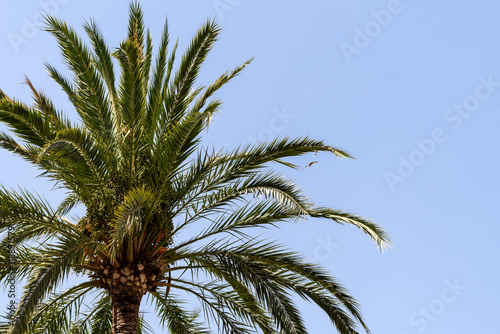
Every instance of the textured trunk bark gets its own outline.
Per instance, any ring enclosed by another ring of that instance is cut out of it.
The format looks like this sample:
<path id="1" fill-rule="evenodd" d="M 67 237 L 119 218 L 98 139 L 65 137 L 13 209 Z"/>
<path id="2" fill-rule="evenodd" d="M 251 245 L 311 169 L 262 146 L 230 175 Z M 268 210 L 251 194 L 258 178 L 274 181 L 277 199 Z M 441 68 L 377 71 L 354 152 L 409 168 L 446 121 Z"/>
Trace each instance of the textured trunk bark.
<path id="1" fill-rule="evenodd" d="M 112 334 L 137 334 L 138 329 L 139 309 L 142 297 L 142 294 L 138 293 L 133 293 L 133 291 L 129 291 L 129 293 L 116 295 L 112 296 L 113 319 L 112 330 Z"/>

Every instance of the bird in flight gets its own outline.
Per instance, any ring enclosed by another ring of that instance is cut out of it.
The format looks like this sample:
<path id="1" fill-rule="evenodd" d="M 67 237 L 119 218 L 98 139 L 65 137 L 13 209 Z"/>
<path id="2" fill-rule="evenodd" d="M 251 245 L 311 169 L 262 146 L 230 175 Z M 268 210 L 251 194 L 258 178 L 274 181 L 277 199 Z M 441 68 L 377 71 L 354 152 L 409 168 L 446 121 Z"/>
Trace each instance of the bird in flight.
<path id="1" fill-rule="evenodd" d="M 317 161 L 313 161 L 309 163 L 309 164 L 305 166 L 305 168 L 310 167 L 315 164 L 319 162 Z"/>

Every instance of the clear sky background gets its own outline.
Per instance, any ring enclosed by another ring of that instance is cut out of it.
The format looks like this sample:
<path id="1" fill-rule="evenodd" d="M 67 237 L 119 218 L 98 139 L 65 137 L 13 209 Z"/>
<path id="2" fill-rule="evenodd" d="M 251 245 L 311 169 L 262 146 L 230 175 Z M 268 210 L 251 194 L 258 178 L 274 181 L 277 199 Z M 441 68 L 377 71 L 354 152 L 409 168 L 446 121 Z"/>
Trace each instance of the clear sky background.
<path id="1" fill-rule="evenodd" d="M 256 54 L 255 62 L 218 95 L 226 102 L 222 113 L 216 118 L 206 141 L 218 147 L 228 147 L 277 136 L 312 136 L 351 152 L 358 160 L 342 161 L 324 153 L 295 160 L 305 166 L 311 161 L 320 161 L 311 167 L 287 173 L 301 184 L 317 203 L 341 208 L 371 218 L 386 228 L 394 239 L 394 249 L 381 254 L 370 239 L 355 228 L 319 221 L 301 225 L 284 225 L 280 231 L 266 232 L 265 237 L 280 240 L 327 268 L 346 285 L 363 306 L 363 313 L 374 334 L 497 333 L 500 270 L 498 257 L 500 228 L 497 216 L 500 184 L 499 132 L 500 118 L 500 3 L 494 1 L 362 0 L 312 1 L 212 0 L 142 1 L 146 19 L 157 42 L 166 16 L 170 18 L 171 36 L 180 38 L 180 51 L 184 48 L 201 24 L 209 17 L 216 17 L 225 29 L 205 65 L 199 83 L 208 83 L 224 72 Z M 54 38 L 39 29 L 39 13 L 45 11 L 65 19 L 82 33 L 82 23 L 91 16 L 99 23 L 110 45 L 117 46 L 126 32 L 128 1 L 41 0 L 37 1 L 4 1 L 0 15 L 0 87 L 10 96 L 30 102 L 29 90 L 21 84 L 25 74 L 73 116 L 70 104 L 42 68 L 44 60 L 63 68 Z M 45 195 L 50 202 L 56 203 L 62 197 L 26 163 L 1 150 L 0 155 L 0 182 L 7 187 L 23 186 Z M 316 307 L 301 303 L 311 334 L 332 332 L 327 319 Z"/>

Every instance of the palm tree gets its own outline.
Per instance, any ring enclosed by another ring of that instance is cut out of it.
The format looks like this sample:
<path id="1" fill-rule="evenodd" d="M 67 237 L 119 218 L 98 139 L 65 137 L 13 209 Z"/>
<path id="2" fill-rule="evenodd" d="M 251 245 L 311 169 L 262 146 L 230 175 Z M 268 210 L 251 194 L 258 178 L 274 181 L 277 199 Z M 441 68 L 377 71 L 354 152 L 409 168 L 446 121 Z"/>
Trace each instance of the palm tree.
<path id="1" fill-rule="evenodd" d="M 50 16 L 46 17 L 46 30 L 57 38 L 65 63 L 73 73 L 72 81 L 51 65 L 46 64 L 47 72 L 64 90 L 79 117 L 77 122 L 72 121 L 26 78 L 35 102 L 29 106 L 0 92 L 0 119 L 14 134 L 0 133 L 0 146 L 30 162 L 67 194 L 58 207 L 52 207 L 39 195 L 24 190 L 0 189 L 0 230 L 15 230 L 15 244 L 5 232 L 0 249 L 0 281 L 26 280 L 15 316 L 1 326 L 5 333 L 103 333 L 130 334 L 147 330 L 139 314 L 140 302 L 146 294 L 160 320 L 171 334 L 210 333 L 204 320 L 215 319 L 220 333 L 306 333 L 304 322 L 292 298 L 294 294 L 319 305 L 340 333 L 357 333 L 359 325 L 368 332 L 357 303 L 336 280 L 321 268 L 279 245 L 252 237 L 249 228 L 274 226 L 313 217 L 356 226 L 371 237 L 382 250 L 390 243 L 389 236 L 379 227 L 370 221 L 342 211 L 314 205 L 295 183 L 271 168 L 273 162 L 292 168 L 298 167 L 284 159 L 318 151 L 330 152 L 341 158 L 351 158 L 348 153 L 309 138 L 284 138 L 229 150 L 208 149 L 201 146 L 201 135 L 221 106 L 221 101 L 212 97 L 221 87 L 239 74 L 251 60 L 219 77 L 213 84 L 195 87 L 198 73 L 220 30 L 215 22 L 209 21 L 200 28 L 180 61 L 175 61 L 177 42 L 170 52 L 168 27 L 166 23 L 157 54 L 154 59 L 151 34 L 145 30 L 142 11 L 137 2 L 130 5 L 128 35 L 116 50 L 111 53 L 94 21 L 88 21 L 84 27 L 91 44 L 89 48 L 66 23 Z M 205 317 L 186 309 L 179 294 L 188 294 L 198 299 Z M 85 280 L 67 289 L 59 288 L 71 272 L 80 274 Z M 66 217 L 78 205 L 85 207 L 84 217 L 71 220 Z M 113 56 L 121 69 L 116 81 Z M 90 308 L 83 309 L 84 299 Z"/>

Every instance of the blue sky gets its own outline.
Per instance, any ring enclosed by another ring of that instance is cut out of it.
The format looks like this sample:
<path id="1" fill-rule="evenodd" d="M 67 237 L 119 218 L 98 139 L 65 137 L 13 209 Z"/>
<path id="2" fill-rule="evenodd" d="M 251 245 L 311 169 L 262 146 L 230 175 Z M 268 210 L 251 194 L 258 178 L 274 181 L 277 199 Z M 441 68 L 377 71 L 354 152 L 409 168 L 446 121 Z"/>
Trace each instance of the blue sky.
<path id="1" fill-rule="evenodd" d="M 381 255 L 368 237 L 354 228 L 318 221 L 297 225 L 285 225 L 280 231 L 266 232 L 265 237 L 278 239 L 324 266 L 346 285 L 363 306 L 363 313 L 373 333 L 396 334 L 433 333 L 494 333 L 500 291 L 496 286 L 500 278 L 497 235 L 500 231 L 496 211 L 500 186 L 498 149 L 500 117 L 500 22 L 498 18 L 500 4 L 492 1 L 474 2 L 444 0 L 336 1 L 189 0 L 185 1 L 142 1 L 146 19 L 157 41 L 167 14 L 173 37 L 178 36 L 182 50 L 201 24 L 209 17 L 216 17 L 225 29 L 204 67 L 200 82 L 210 82 L 223 72 L 256 55 L 254 63 L 220 93 L 225 102 L 223 113 L 216 118 L 206 141 L 220 148 L 277 136 L 312 136 L 351 152 L 358 160 L 342 161 L 325 154 L 295 160 L 305 166 L 312 160 L 319 162 L 311 167 L 287 173 L 301 184 L 316 203 L 340 208 L 371 218 L 386 228 L 393 237 L 395 248 Z M 44 60 L 63 68 L 55 42 L 49 34 L 39 30 L 39 14 L 44 11 L 63 18 L 81 32 L 84 20 L 92 17 L 99 23 L 110 45 L 116 46 L 125 34 L 128 8 L 125 1 L 40 0 L 12 2 L 0 12 L 0 87 L 10 96 L 29 102 L 29 91 L 21 83 L 25 74 L 72 115 L 71 107 L 59 89 L 43 71 Z M 0 155 L 0 182 L 7 187 L 23 186 L 45 195 L 50 202 L 56 203 L 62 197 L 26 163 L 2 151 Z M 323 333 L 332 327 L 315 306 L 300 303 L 311 333 Z"/>

